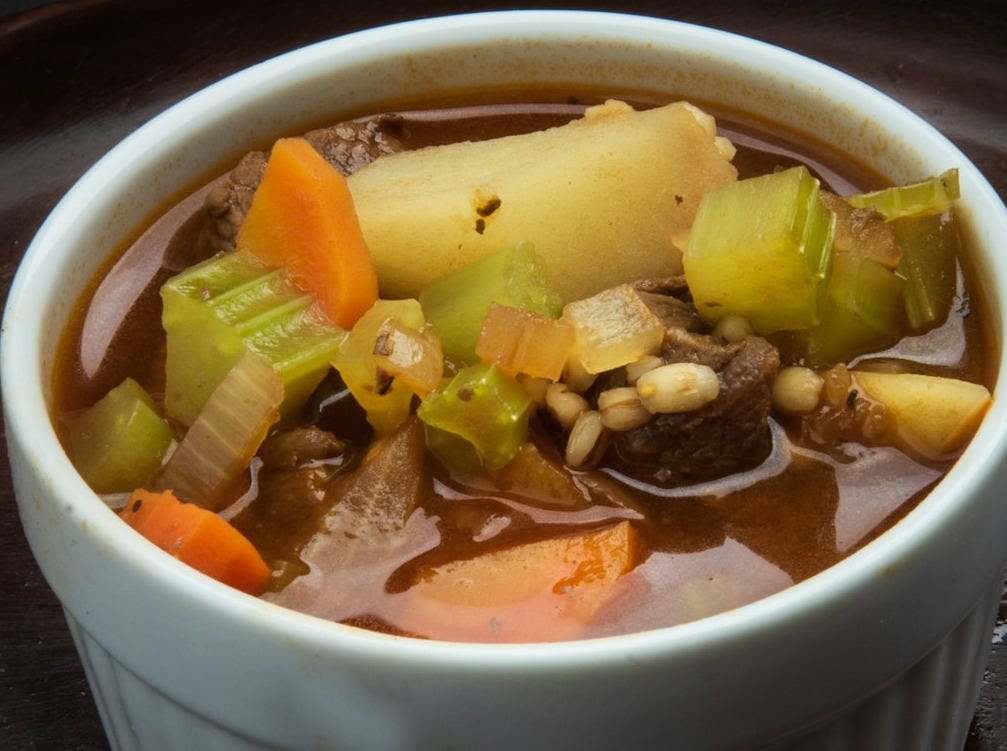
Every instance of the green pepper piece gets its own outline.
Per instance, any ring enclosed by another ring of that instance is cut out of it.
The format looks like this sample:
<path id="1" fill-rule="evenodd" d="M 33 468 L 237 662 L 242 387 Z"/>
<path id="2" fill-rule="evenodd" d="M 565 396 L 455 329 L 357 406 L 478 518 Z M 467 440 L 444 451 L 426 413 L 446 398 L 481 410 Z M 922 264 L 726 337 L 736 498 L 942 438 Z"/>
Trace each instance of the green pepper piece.
<path id="1" fill-rule="evenodd" d="M 159 468 L 173 440 L 172 431 L 159 413 L 153 400 L 141 386 L 131 378 L 127 378 L 92 406 L 65 420 L 68 453 L 81 476 L 98 493 L 128 492 L 145 485 Z"/>
<path id="2" fill-rule="evenodd" d="M 819 200 L 819 183 L 804 166 L 728 184 L 703 196 L 683 258 L 686 279 L 700 316 L 712 323 L 729 314 L 746 318 L 759 334 L 806 328 L 820 323 L 831 265 L 835 217 Z"/>
<path id="3" fill-rule="evenodd" d="M 479 361 L 475 349 L 483 321 L 492 302 L 557 318 L 562 310 L 562 299 L 548 286 L 544 263 L 531 243 L 525 242 L 482 258 L 430 284 L 421 291 L 419 299 L 426 317 L 441 340 L 445 357 L 463 365 Z"/>
<path id="4" fill-rule="evenodd" d="M 466 471 L 473 471 L 481 467 L 492 470 L 501 468 L 511 460 L 525 440 L 533 402 L 526 390 L 494 364 L 482 363 L 462 368 L 445 387 L 428 395 L 420 405 L 416 413 L 427 427 L 427 446 L 445 465 Z"/>

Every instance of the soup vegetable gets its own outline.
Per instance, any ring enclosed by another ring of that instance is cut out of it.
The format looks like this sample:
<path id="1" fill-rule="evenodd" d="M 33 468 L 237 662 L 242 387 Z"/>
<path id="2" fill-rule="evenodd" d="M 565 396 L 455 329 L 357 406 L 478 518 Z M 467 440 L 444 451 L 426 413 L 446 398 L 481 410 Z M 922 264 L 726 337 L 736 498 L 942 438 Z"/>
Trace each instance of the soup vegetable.
<path id="1" fill-rule="evenodd" d="M 136 530 L 176 557 L 227 584 L 309 614 L 396 634 L 463 641 L 546 641 L 608 635 L 671 625 L 742 605 L 819 572 L 872 539 L 918 502 L 952 465 L 991 402 L 988 328 L 965 274 L 969 264 L 955 216 L 957 172 L 894 188 L 814 145 L 727 126 L 685 101 L 641 108 L 612 99 L 596 105 L 498 105 L 384 113 L 281 139 L 173 207 L 126 250 L 87 296 L 65 338 L 54 383 L 63 441 L 82 476 Z"/>

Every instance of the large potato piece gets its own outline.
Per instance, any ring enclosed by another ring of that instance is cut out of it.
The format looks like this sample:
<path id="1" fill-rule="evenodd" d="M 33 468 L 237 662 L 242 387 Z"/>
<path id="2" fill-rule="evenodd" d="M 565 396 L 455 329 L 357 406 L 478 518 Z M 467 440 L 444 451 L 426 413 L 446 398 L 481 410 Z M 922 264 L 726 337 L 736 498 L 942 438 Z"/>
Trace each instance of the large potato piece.
<path id="1" fill-rule="evenodd" d="M 581 120 L 535 133 L 433 147 L 381 157 L 348 179 L 363 232 L 378 272 L 382 297 L 414 297 L 425 284 L 488 254 L 521 241 L 531 241 L 547 264 L 551 285 L 567 301 L 581 299 L 613 285 L 641 277 L 673 274 L 681 272 L 681 254 L 671 242 L 690 228 L 702 194 L 738 176 L 729 160 L 734 150 L 716 137 L 713 120 L 684 102 L 638 112 L 621 102 L 614 101 L 589 109 Z"/>
<path id="2" fill-rule="evenodd" d="M 918 374 L 856 371 L 854 375 L 857 384 L 870 396 L 883 404 L 895 420 L 898 437 L 910 448 L 932 458 L 943 457 L 960 449 L 974 434 L 992 400 L 990 393 L 985 386 L 951 378 Z"/>

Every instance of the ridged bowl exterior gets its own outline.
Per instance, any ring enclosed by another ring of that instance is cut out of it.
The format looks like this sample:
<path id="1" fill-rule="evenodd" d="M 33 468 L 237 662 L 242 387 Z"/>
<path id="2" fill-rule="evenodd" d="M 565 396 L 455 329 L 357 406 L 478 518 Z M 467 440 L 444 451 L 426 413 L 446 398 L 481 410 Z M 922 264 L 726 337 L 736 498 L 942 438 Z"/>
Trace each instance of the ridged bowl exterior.
<path id="1" fill-rule="evenodd" d="M 812 723 L 813 729 L 800 731 L 784 739 L 756 746 L 761 751 L 862 751 L 866 749 L 948 751 L 962 751 L 976 701 L 991 630 L 999 604 L 1002 587 L 998 576 L 988 595 L 959 626 L 922 659 L 873 694 L 859 702 Z M 295 745 L 274 746 L 240 735 L 186 706 L 184 699 L 162 692 L 128 670 L 68 615 L 68 620 L 113 751 L 175 751 L 179 749 L 200 749 L 206 751 L 296 751 L 303 747 Z M 451 723 L 436 748 L 474 748 L 468 733 L 451 734 Z M 512 750 L 511 741 L 488 736 L 477 748 Z M 321 750 L 358 748 L 335 739 L 312 746 Z M 553 741 L 546 743 L 525 739 L 522 749 L 557 748 Z M 407 738 L 402 745 L 370 745 L 366 748 L 419 749 Z M 607 739 L 602 743 L 580 743 L 579 749 L 614 748 Z M 695 748 L 670 742 L 661 748 Z"/>

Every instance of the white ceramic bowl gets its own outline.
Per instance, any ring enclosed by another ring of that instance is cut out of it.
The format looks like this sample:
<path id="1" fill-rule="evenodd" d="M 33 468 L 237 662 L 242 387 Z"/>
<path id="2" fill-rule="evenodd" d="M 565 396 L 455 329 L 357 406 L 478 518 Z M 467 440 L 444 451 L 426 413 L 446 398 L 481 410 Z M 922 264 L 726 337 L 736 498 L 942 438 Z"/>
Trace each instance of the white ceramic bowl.
<path id="1" fill-rule="evenodd" d="M 2 338 L 3 397 L 13 475 L 23 524 L 37 560 L 64 607 L 114 749 L 324 749 L 747 748 L 761 744 L 790 749 L 962 749 L 975 700 L 1007 555 L 1007 510 L 997 489 L 1006 481 L 1007 401 L 997 399 L 969 449 L 936 490 L 891 531 L 838 565 L 790 589 L 734 611 L 673 628 L 619 637 L 559 644 L 499 646 L 429 642 L 382 635 L 318 620 L 243 595 L 190 570 L 129 531 L 81 481 L 63 453 L 48 419 L 48 378 L 57 336 L 77 294 L 105 259 L 94 249 L 111 249 L 187 185 L 256 144 L 343 110 L 378 109 L 382 103 L 427 92 L 513 83 L 607 84 L 613 90 L 661 91 L 702 101 L 724 102 L 828 141 L 899 182 L 959 166 L 964 213 L 1000 340 L 1007 307 L 1007 257 L 993 250 L 1007 233 L 1007 213 L 991 187 L 958 150 L 918 117 L 866 85 L 800 56 L 734 35 L 662 20 L 584 12 L 511 12 L 425 20 L 353 34 L 293 52 L 223 80 L 155 118 L 108 154 L 68 193 L 38 232 L 11 289 Z"/>

